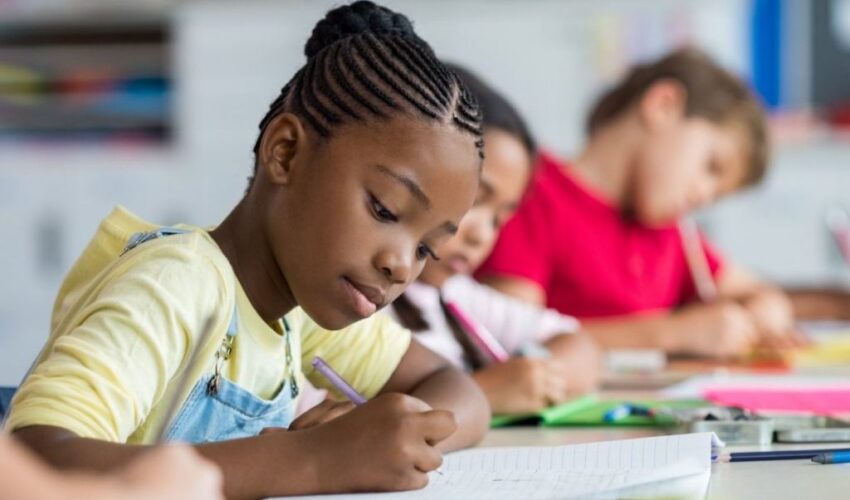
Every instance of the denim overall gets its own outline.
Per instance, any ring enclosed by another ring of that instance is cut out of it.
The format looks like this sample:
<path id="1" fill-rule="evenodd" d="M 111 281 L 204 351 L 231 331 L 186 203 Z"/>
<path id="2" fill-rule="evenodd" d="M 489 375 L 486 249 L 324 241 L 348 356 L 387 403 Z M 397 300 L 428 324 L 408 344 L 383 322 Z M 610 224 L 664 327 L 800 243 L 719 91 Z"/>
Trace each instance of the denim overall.
<path id="1" fill-rule="evenodd" d="M 291 332 L 284 318 L 285 357 L 288 369 L 288 375 L 277 395 L 270 401 L 262 399 L 223 377 L 222 369 L 229 359 L 234 341 L 238 333 L 238 316 L 235 304 L 228 330 L 215 354 L 214 371 L 203 376 L 195 385 L 166 432 L 166 440 L 200 443 L 256 436 L 266 427 L 286 427 L 291 423 L 295 406 L 294 401 L 299 392 L 292 362 L 291 349 Z M 147 241 L 161 237 L 189 232 L 188 230 L 166 227 L 151 232 L 137 233 L 130 238 L 124 253 Z"/>

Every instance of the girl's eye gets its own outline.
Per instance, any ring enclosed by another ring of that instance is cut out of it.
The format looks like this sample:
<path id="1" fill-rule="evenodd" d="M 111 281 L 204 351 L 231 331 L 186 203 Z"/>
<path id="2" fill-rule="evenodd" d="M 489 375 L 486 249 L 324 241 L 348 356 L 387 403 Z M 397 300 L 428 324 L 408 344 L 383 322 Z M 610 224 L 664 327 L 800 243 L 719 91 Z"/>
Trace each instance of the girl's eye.
<path id="1" fill-rule="evenodd" d="M 429 257 L 436 261 L 441 260 L 428 245 L 424 244 L 420 244 L 417 248 L 416 255 L 417 259 L 424 260 Z"/>
<path id="2" fill-rule="evenodd" d="M 479 189 L 475 199 L 474 198 L 473 207 L 478 206 L 484 202 L 486 201 L 486 193 Z"/>
<path id="3" fill-rule="evenodd" d="M 493 221 L 493 228 L 498 231 L 503 227 L 514 213 L 515 211 L 514 209 L 506 208 L 501 210 L 494 214 Z"/>
<path id="4" fill-rule="evenodd" d="M 370 201 L 369 201 L 372 212 L 375 217 L 378 221 L 386 223 L 391 222 L 398 222 L 398 217 L 389 210 L 379 201 L 373 195 L 369 195 Z"/>
<path id="5" fill-rule="evenodd" d="M 714 176 L 718 176 L 721 172 L 720 164 L 716 161 L 711 161 L 709 164 L 708 170 L 710 174 Z"/>

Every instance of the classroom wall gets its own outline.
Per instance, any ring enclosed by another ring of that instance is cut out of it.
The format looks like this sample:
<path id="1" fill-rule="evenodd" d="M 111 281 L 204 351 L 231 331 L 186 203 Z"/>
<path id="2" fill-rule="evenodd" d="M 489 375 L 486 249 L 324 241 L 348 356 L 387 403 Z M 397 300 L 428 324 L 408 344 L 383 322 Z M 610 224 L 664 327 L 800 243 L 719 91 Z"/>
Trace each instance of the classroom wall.
<path id="1" fill-rule="evenodd" d="M 257 133 L 257 123 L 278 91 L 303 61 L 302 48 L 315 21 L 337 1 L 188 2 L 169 13 L 174 23 L 174 67 L 176 83 L 176 141 L 169 147 L 133 147 L 96 144 L 38 147 L 0 142 L 0 306 L 0 384 L 16 384 L 46 337 L 52 302 L 62 276 L 112 205 L 122 204 L 146 218 L 164 223 L 182 221 L 214 225 L 240 198 L 252 165 L 251 149 Z M 747 72 L 746 0 L 694 2 L 688 0 L 600 1 L 583 0 L 551 1 L 474 0 L 438 1 L 397 0 L 384 2 L 413 17 L 420 32 L 444 58 L 469 65 L 509 95 L 526 115 L 543 143 L 567 155 L 582 143 L 582 117 L 599 85 L 617 76 L 628 58 L 653 57 L 673 43 L 690 40 L 700 44 L 735 71 Z M 720 205 L 702 217 L 720 247 L 738 260 L 775 279 L 802 281 L 837 275 L 843 269 L 821 225 L 824 208 L 835 201 L 850 205 L 849 145 L 828 139 L 780 148 L 774 170 L 764 187 Z"/>

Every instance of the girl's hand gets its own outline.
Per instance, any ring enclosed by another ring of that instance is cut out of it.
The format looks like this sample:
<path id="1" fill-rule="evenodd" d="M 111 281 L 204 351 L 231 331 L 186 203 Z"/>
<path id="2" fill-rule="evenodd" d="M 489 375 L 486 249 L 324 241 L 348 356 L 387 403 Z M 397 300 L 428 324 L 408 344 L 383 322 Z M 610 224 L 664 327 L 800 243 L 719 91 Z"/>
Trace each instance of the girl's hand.
<path id="1" fill-rule="evenodd" d="M 289 427 L 289 430 L 300 430 L 319 425 L 327 422 L 347 413 L 356 407 L 351 401 L 337 401 L 330 399 L 325 399 L 324 401 L 307 411 L 294 420 Z"/>
<path id="2" fill-rule="evenodd" d="M 570 397 L 569 377 L 571 372 L 565 363 L 548 358 L 529 358 L 515 357 L 503 363 L 493 364 L 474 373 L 473 377 L 489 400 L 493 413 L 500 414 L 512 414 L 533 412 L 564 401 Z"/>
<path id="3" fill-rule="evenodd" d="M 694 304 L 686 307 L 674 314 L 675 327 L 670 333 L 674 338 L 667 339 L 667 345 L 671 345 L 674 353 L 687 354 L 726 359 L 740 357 L 749 353 L 759 340 L 759 333 L 752 314 L 741 305 L 733 301 L 719 301 L 708 304 Z"/>
<path id="4" fill-rule="evenodd" d="M 570 398 L 575 397 L 595 391 L 600 387 L 603 369 L 603 355 L 602 351 L 591 335 L 583 331 L 575 333 L 558 335 L 550 339 L 546 344 L 552 355 L 553 360 L 565 364 L 564 369 L 568 371 L 568 379 Z"/>
<path id="5" fill-rule="evenodd" d="M 458 428 L 452 413 L 433 409 L 421 400 L 399 393 L 390 393 L 379 396 L 324 424 L 302 430 L 306 442 L 312 444 L 322 491 L 327 492 L 399 491 L 423 488 L 428 482 L 427 473 L 440 467 L 443 455 L 434 446 L 450 436 Z"/>
<path id="6" fill-rule="evenodd" d="M 222 474 L 218 468 L 203 458 L 191 446 L 179 444 L 170 444 L 157 447 L 145 453 L 117 472 L 115 490 L 103 498 L 134 500 L 224 500 Z"/>

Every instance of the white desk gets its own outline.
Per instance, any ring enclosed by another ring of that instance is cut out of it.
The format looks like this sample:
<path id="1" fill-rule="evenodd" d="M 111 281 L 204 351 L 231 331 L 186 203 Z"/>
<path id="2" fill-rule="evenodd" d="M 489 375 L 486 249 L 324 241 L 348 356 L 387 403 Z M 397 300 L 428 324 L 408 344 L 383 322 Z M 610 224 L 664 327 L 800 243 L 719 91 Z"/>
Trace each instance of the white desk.
<path id="1" fill-rule="evenodd" d="M 811 499 L 824 500 L 850 499 L 850 464 L 832 465 L 821 465 L 812 463 L 808 460 L 784 460 L 786 461 L 719 463 L 712 465 L 712 474 L 708 495 L 709 500 L 743 499 Z M 545 446 L 582 443 L 594 441 L 635 438 L 658 435 L 657 431 L 650 429 L 594 429 L 517 427 L 491 430 L 480 446 L 522 446 L 526 445 Z M 811 445 L 772 445 L 769 449 L 793 449 L 847 447 L 846 444 L 815 444 Z M 753 447 L 730 447 L 729 451 L 746 451 L 760 449 Z"/>

